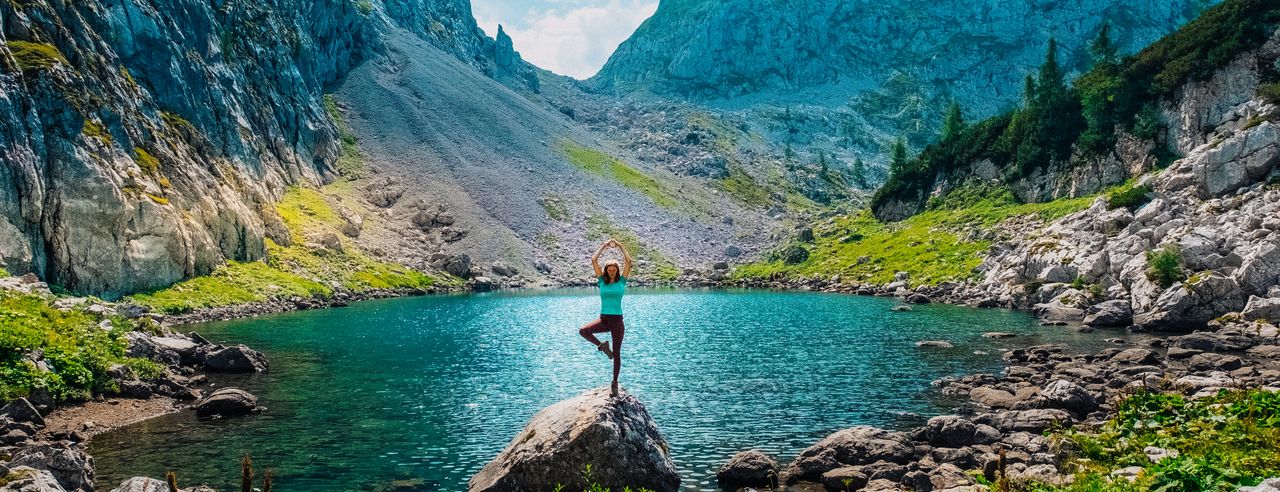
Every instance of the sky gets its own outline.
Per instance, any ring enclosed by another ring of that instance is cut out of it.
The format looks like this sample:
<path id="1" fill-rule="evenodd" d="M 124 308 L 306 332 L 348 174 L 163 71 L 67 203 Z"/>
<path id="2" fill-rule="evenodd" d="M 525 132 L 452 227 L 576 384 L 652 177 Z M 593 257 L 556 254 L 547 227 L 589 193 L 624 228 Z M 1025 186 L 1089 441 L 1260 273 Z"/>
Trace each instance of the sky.
<path id="1" fill-rule="evenodd" d="M 632 34 L 636 28 L 657 9 L 657 0 L 471 0 L 473 12 L 481 28 L 492 37 L 496 35 L 498 23 L 512 39 L 515 48 L 525 60 L 550 71 L 580 79 L 589 78 L 601 68 L 619 44 Z"/>

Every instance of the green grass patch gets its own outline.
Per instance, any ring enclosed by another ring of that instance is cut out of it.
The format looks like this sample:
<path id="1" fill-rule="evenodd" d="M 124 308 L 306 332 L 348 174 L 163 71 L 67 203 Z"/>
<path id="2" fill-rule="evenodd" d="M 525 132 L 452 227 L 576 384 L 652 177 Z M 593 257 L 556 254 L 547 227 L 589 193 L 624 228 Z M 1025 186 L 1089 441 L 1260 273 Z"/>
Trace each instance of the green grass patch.
<path id="1" fill-rule="evenodd" d="M 728 176 L 720 180 L 716 183 L 719 188 L 727 193 L 732 197 L 747 205 L 754 206 L 762 206 L 768 204 L 770 197 L 769 191 L 758 183 L 753 177 L 737 165 L 730 165 Z"/>
<path id="2" fill-rule="evenodd" d="M 7 41 L 7 46 L 17 62 L 19 67 L 23 71 L 51 69 L 55 64 L 68 64 L 67 60 L 57 47 L 48 43 L 37 43 L 15 40 Z"/>
<path id="3" fill-rule="evenodd" d="M 789 244 L 764 261 L 741 266 L 733 272 L 736 278 L 768 278 L 774 276 L 819 276 L 825 278 L 839 274 L 844 280 L 882 284 L 891 282 L 898 271 L 909 272 L 912 285 L 935 284 L 974 277 L 973 269 L 981 263 L 983 255 L 991 245 L 989 240 L 967 240 L 968 232 L 987 230 L 1006 219 L 1017 216 L 1032 216 L 1048 221 L 1087 208 L 1094 197 L 1075 198 L 1042 203 L 1018 203 L 1008 191 L 987 194 L 959 194 L 934 203 L 924 212 L 899 222 L 882 223 L 865 210 L 814 226 L 815 240 L 811 246 Z M 807 259 L 794 263 L 797 254 L 783 255 L 785 248 L 799 246 L 808 250 Z M 784 256 L 791 257 L 793 262 L 789 264 Z"/>
<path id="4" fill-rule="evenodd" d="M 129 365 L 140 377 L 155 377 L 163 371 L 152 361 L 125 357 L 124 334 L 137 328 L 150 328 L 120 317 L 104 317 L 76 308 L 65 311 L 54 308 L 49 298 L 0 289 L 0 401 L 26 396 L 35 388 L 46 388 L 55 400 L 82 399 L 107 391 L 118 389 L 107 375 L 107 369 L 116 364 Z M 33 350 L 42 350 L 50 371 L 41 371 L 23 356 Z M 105 320 L 110 320 L 109 330 L 98 326 Z"/>
<path id="5" fill-rule="evenodd" d="M 1106 193 L 1109 209 L 1128 208 L 1133 211 L 1151 200 L 1146 196 L 1153 191 L 1152 187 L 1148 185 L 1135 185 L 1132 180 Z"/>
<path id="6" fill-rule="evenodd" d="M 1268 102 L 1274 104 L 1280 103 L 1280 82 L 1273 82 L 1260 85 L 1257 91 L 1258 95 Z"/>
<path id="7" fill-rule="evenodd" d="M 1079 428 L 1058 433 L 1054 438 L 1075 452 L 1065 465 L 1078 469 L 1073 484 L 1061 488 L 1032 487 L 1037 490 L 1096 491 L 1217 491 L 1255 485 L 1265 478 L 1280 476 L 1280 393 L 1255 390 L 1224 390 L 1215 396 L 1192 400 L 1179 395 L 1141 391 L 1120 402 L 1113 418 L 1094 430 Z M 1134 484 L 1122 479 L 1112 480 L 1107 475 L 1113 470 L 1129 466 L 1138 466 L 1144 469 Z M 1143 451 L 1150 446 L 1173 450 L 1179 455 L 1153 463 Z"/>
<path id="8" fill-rule="evenodd" d="M 677 195 L 656 179 L 601 151 L 579 145 L 569 141 L 565 141 L 560 144 L 560 149 L 572 165 L 589 173 L 610 179 L 624 187 L 644 194 L 660 207 L 667 208 L 675 208 L 679 202 Z"/>
<path id="9" fill-rule="evenodd" d="M 0 278 L 9 277 L 11 276 L 11 273 L 5 268 L 4 267 L 0 267 Z"/>
<path id="10" fill-rule="evenodd" d="M 1148 279 L 1164 288 L 1168 288 L 1177 282 L 1187 279 L 1186 273 L 1181 266 L 1181 257 L 1178 250 L 1171 246 L 1159 250 L 1147 251 L 1146 258 L 1148 267 L 1146 272 Z"/>
<path id="11" fill-rule="evenodd" d="M 86 137 L 99 139 L 103 144 L 108 146 L 112 145 L 113 139 L 111 135 L 102 124 L 94 120 L 86 118 L 82 127 L 82 132 Z"/>
<path id="12" fill-rule="evenodd" d="M 323 100 L 325 109 L 338 131 L 339 137 L 340 153 L 334 170 L 340 175 L 352 179 L 356 179 L 362 176 L 365 161 L 362 153 L 359 149 L 359 140 L 344 118 L 335 98 L 332 94 L 325 94 Z"/>
<path id="13" fill-rule="evenodd" d="M 647 245 L 632 231 L 615 225 L 606 217 L 602 215 L 588 216 L 587 239 L 591 241 L 602 241 L 608 238 L 613 238 L 624 244 L 637 260 L 644 260 L 653 271 L 645 271 L 637 264 L 635 273 L 639 276 L 648 276 L 664 282 L 674 281 L 681 273 L 679 268 L 659 251 Z"/>
<path id="14" fill-rule="evenodd" d="M 376 259 L 347 244 L 340 252 L 306 244 L 308 239 L 323 234 L 334 233 L 343 222 L 322 191 L 309 188 L 294 187 L 288 190 L 276 207 L 290 234 L 292 245 L 283 247 L 267 239 L 267 257 L 265 261 L 247 262 L 231 262 L 207 276 L 193 278 L 156 291 L 130 296 L 133 301 L 166 313 L 174 314 L 215 307 L 242 304 L 295 297 L 331 297 L 334 292 L 334 284 L 353 292 L 361 292 L 373 289 L 427 289 L 439 282 L 435 277 L 399 264 Z"/>
<path id="15" fill-rule="evenodd" d="M 163 122 L 169 127 L 176 130 L 181 130 L 191 134 L 197 133 L 194 125 L 184 118 L 177 114 L 169 111 L 161 111 L 159 114 Z"/>
<path id="16" fill-rule="evenodd" d="M 139 167 L 148 175 L 154 177 L 160 175 L 160 163 L 158 159 L 146 150 L 140 147 L 134 147 L 135 161 Z"/>

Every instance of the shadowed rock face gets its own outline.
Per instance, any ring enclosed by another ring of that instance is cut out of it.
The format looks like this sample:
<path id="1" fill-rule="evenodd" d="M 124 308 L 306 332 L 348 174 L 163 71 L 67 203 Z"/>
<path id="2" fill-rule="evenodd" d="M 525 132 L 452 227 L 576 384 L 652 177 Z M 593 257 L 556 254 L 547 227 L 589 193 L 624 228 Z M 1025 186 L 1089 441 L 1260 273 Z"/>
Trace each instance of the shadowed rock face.
<path id="1" fill-rule="evenodd" d="M 5 18 L 0 40 L 0 122 L 0 259 L 12 273 L 34 272 L 48 282 L 107 297 L 164 286 L 187 277 L 207 273 L 227 260 L 256 260 L 265 254 L 264 236 L 287 244 L 272 204 L 288 185 L 330 181 L 338 151 L 337 132 L 323 104 L 324 87 L 345 75 L 352 67 L 384 50 L 382 33 L 393 28 L 407 31 L 486 74 L 518 83 L 530 69 L 513 53 L 503 53 L 503 67 L 494 63 L 499 48 L 477 28 L 466 0 L 416 0 L 405 2 L 330 0 L 308 1 L 286 0 L 210 2 L 179 0 L 132 2 L 38 0 L 0 5 L 0 18 Z"/>
<path id="2" fill-rule="evenodd" d="M 609 396 L 609 388 L 598 388 L 545 408 L 534 416 L 530 422 L 497 457 L 469 481 L 469 490 L 473 492 L 524 491 L 548 490 L 560 483 L 568 490 L 585 489 L 582 473 L 585 466 L 591 466 L 591 480 L 614 490 L 646 488 L 661 492 L 677 490 L 680 481 L 668 452 L 667 444 L 642 404 L 634 397 L 623 392 L 617 398 Z"/>

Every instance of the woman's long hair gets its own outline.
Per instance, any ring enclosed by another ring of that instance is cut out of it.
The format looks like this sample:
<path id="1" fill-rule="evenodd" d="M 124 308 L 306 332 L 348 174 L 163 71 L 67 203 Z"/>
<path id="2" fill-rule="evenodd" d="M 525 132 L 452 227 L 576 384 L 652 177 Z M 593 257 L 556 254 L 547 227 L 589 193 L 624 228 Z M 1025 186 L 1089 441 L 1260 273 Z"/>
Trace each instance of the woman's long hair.
<path id="1" fill-rule="evenodd" d="M 615 262 L 609 261 L 611 262 L 606 263 L 602 271 L 601 279 L 604 284 L 611 284 L 618 281 L 621 277 L 621 273 L 620 266 Z M 616 274 L 611 280 L 609 273 L 610 266 L 615 269 Z"/>

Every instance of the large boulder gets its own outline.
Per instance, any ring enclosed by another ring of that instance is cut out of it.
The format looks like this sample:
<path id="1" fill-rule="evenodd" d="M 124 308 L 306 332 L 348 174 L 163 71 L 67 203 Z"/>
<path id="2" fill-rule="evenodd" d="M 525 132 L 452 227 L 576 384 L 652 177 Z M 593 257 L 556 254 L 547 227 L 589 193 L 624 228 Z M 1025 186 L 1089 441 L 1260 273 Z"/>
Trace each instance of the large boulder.
<path id="1" fill-rule="evenodd" d="M 41 444 L 25 447 L 14 452 L 7 466 L 13 469 L 24 467 L 48 472 L 62 488 L 68 491 L 92 491 L 95 473 L 93 458 L 80 448 L 65 443 Z"/>
<path id="2" fill-rule="evenodd" d="M 204 355 L 204 368 L 212 372 L 235 373 L 243 373 L 262 372 L 267 370 L 268 362 L 264 355 L 243 345 L 229 347 L 215 348 Z"/>
<path id="3" fill-rule="evenodd" d="M 1280 298 L 1276 297 L 1272 297 L 1264 298 L 1251 295 L 1240 315 L 1247 321 L 1262 320 L 1274 323 L 1280 323 Z"/>
<path id="4" fill-rule="evenodd" d="M 1168 343 L 1171 348 L 1188 349 L 1197 351 L 1220 352 L 1232 352 L 1246 350 L 1255 344 L 1253 340 L 1245 336 L 1225 333 L 1197 332 L 1191 334 L 1169 338 Z"/>
<path id="5" fill-rule="evenodd" d="M 825 472 L 842 467 L 856 465 L 864 465 L 882 461 L 898 464 L 906 464 L 913 459 L 914 447 L 907 434 L 866 426 L 857 426 L 836 432 L 803 451 L 797 456 L 783 473 L 785 482 L 789 484 L 799 481 L 819 481 Z"/>
<path id="6" fill-rule="evenodd" d="M 1051 382 L 1044 386 L 1040 395 L 1048 405 L 1057 408 L 1062 408 L 1080 415 L 1085 415 L 1097 408 L 1098 404 L 1093 395 L 1080 385 L 1070 381 L 1059 379 Z"/>
<path id="7" fill-rule="evenodd" d="M 117 487 L 109 492 L 169 492 L 169 488 L 166 482 L 148 477 L 133 477 L 124 481 Z"/>
<path id="8" fill-rule="evenodd" d="M 1 492 L 68 492 L 49 471 L 25 466 L 15 466 L 8 473 L 0 478 L 8 481 L 0 488 Z"/>
<path id="9" fill-rule="evenodd" d="M 25 398 L 19 398 L 9 402 L 0 408 L 0 416 L 6 417 L 15 422 L 28 422 L 43 427 L 45 424 L 43 417 L 31 403 Z"/>
<path id="10" fill-rule="evenodd" d="M 667 444 L 643 405 L 634 397 L 624 392 L 613 398 L 607 388 L 597 388 L 539 411 L 499 455 L 470 479 L 468 486 L 470 492 L 484 492 L 548 490 L 562 484 L 566 490 L 582 490 L 589 486 L 584 482 L 583 471 L 589 464 L 591 471 L 590 481 L 614 490 L 643 487 L 659 492 L 672 492 L 679 488 L 680 480 L 670 456 Z"/>
<path id="11" fill-rule="evenodd" d="M 777 487 L 779 480 L 779 466 L 777 460 L 758 450 L 748 450 L 736 454 L 724 465 L 717 472 L 718 483 L 723 486 L 735 487 Z"/>
<path id="12" fill-rule="evenodd" d="M 1134 323 L 1141 326 L 1172 330 L 1188 331 L 1205 326 L 1210 321 L 1227 313 L 1237 311 L 1244 307 L 1244 298 L 1235 279 L 1211 272 L 1198 274 L 1185 282 L 1176 284 L 1163 292 L 1147 310 L 1135 314 Z"/>
<path id="13" fill-rule="evenodd" d="M 915 435 L 916 439 L 924 441 L 935 446 L 954 448 L 965 446 L 989 440 L 983 432 L 979 432 L 978 426 L 964 417 L 953 415 L 944 415 L 930 418 L 925 425 L 917 430 Z"/>
<path id="14" fill-rule="evenodd" d="M 245 415 L 263 410 L 258 404 L 257 397 L 241 389 L 228 387 L 217 390 L 196 403 L 195 407 L 196 415 L 201 418 L 209 418 L 215 416 L 227 417 Z"/>
<path id="15" fill-rule="evenodd" d="M 132 331 L 125 334 L 126 346 L 126 355 L 130 357 L 145 358 L 166 365 L 178 365 L 182 362 L 181 354 L 167 347 L 156 343 L 153 336 L 143 332 Z"/>
<path id="16" fill-rule="evenodd" d="M 1131 324 L 1133 320 L 1133 313 L 1129 302 L 1125 300 L 1112 300 L 1093 305 L 1086 309 L 1083 323 L 1090 326 L 1111 327 L 1127 326 Z"/>
<path id="17" fill-rule="evenodd" d="M 978 415 L 976 422 L 994 427 L 1005 432 L 1023 432 L 1040 433 L 1056 424 L 1069 425 L 1072 421 L 1070 414 L 1063 410 L 1055 409 L 1033 409 L 1027 410 L 1008 411 Z"/>

